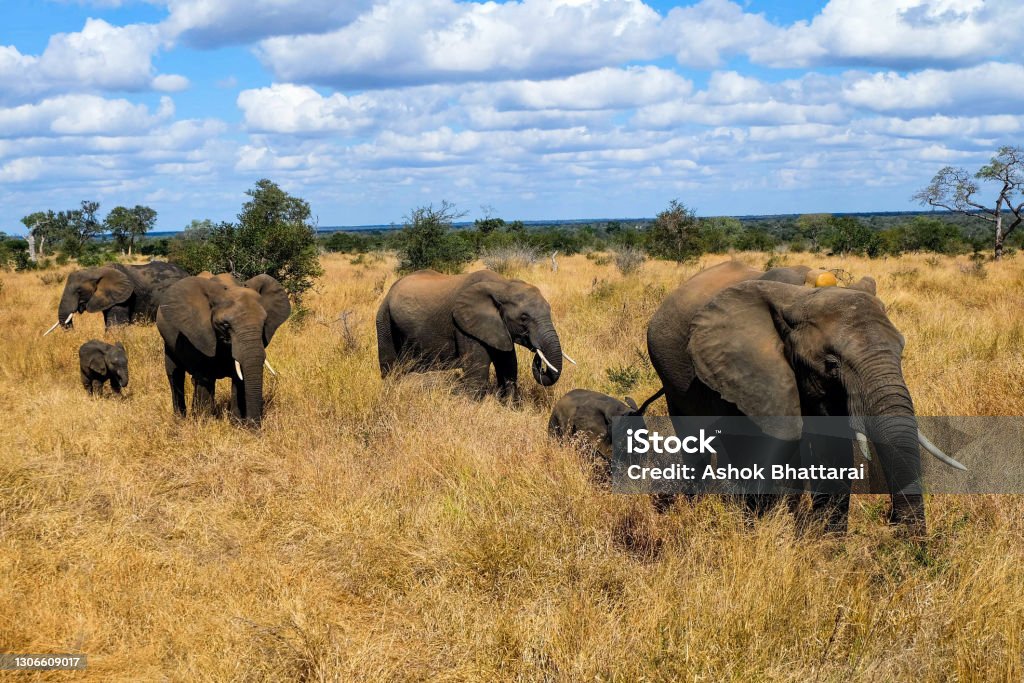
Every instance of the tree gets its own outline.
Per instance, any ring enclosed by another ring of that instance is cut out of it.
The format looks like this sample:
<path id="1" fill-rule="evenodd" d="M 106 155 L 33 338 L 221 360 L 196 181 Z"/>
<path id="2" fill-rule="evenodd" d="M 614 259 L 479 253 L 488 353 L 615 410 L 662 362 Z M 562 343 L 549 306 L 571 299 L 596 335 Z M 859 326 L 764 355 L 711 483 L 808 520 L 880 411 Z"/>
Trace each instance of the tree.
<path id="1" fill-rule="evenodd" d="M 795 226 L 796 235 L 806 240 L 811 250 L 817 250 L 820 246 L 820 241 L 822 234 L 828 230 L 834 217 L 830 214 L 802 214 L 796 219 Z"/>
<path id="2" fill-rule="evenodd" d="M 819 235 L 819 241 L 822 246 L 839 255 L 872 253 L 877 251 L 876 236 L 873 232 L 857 219 L 849 216 L 830 216 L 825 227 Z"/>
<path id="3" fill-rule="evenodd" d="M 155 224 L 157 212 L 148 206 L 137 205 L 131 209 L 121 206 L 115 207 L 107 216 L 104 222 L 105 229 L 113 236 L 119 248 L 131 255 L 134 247 L 136 238 L 144 236 Z"/>
<path id="4" fill-rule="evenodd" d="M 92 240 L 104 230 L 96 215 L 100 206 L 99 202 L 89 201 L 81 201 L 80 208 L 55 214 L 58 230 L 61 236 L 61 247 L 64 252 L 73 257 L 80 256 L 86 244 Z"/>
<path id="5" fill-rule="evenodd" d="M 44 212 L 35 212 L 26 216 L 21 219 L 22 224 L 26 227 L 28 233 L 26 237 L 28 244 L 29 259 L 33 262 L 45 256 L 45 244 L 48 239 L 54 240 L 60 236 L 61 223 L 58 219 L 58 214 L 51 210 Z"/>
<path id="6" fill-rule="evenodd" d="M 1024 220 L 1024 201 L 1015 203 L 1024 190 L 1024 150 L 1018 147 L 1005 146 L 1000 148 L 989 164 L 985 165 L 972 176 L 966 169 L 949 166 L 943 168 L 933 177 L 932 182 L 912 197 L 920 203 L 980 218 L 993 224 L 994 260 L 1002 259 L 1005 241 Z M 979 181 L 998 188 L 994 207 L 983 204 L 976 198 L 982 188 Z"/>
<path id="7" fill-rule="evenodd" d="M 695 258 L 701 254 L 703 250 L 698 220 L 694 211 L 673 198 L 668 208 L 657 215 L 653 224 L 649 230 L 647 238 L 648 250 L 654 256 L 682 263 Z"/>
<path id="8" fill-rule="evenodd" d="M 458 273 L 473 257 L 472 245 L 468 241 L 461 238 L 453 229 L 453 222 L 465 214 L 456 212 L 455 205 L 443 200 L 436 210 L 432 205 L 415 208 L 406 219 L 406 224 L 400 237 L 398 272 L 405 273 L 428 268 L 447 273 Z"/>
<path id="9" fill-rule="evenodd" d="M 194 275 L 204 271 L 215 272 L 221 272 L 221 256 L 217 245 L 211 240 L 216 226 L 209 219 L 199 220 L 194 219 L 183 231 L 175 236 L 171 241 L 168 248 L 168 258 L 170 262 L 174 263 Z"/>

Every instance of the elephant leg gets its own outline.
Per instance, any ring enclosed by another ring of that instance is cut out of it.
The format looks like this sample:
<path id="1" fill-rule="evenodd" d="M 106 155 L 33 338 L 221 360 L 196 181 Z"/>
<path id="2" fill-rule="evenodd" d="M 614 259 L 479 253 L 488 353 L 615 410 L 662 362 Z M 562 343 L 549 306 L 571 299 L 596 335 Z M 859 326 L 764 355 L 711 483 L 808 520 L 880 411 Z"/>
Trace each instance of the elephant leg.
<path id="1" fill-rule="evenodd" d="M 376 320 L 379 364 L 382 377 L 386 377 L 393 372 L 398 362 L 398 351 L 392 328 L 389 310 L 385 305 L 378 313 Z"/>
<path id="2" fill-rule="evenodd" d="M 202 377 L 193 375 L 193 382 L 194 390 L 192 406 L 193 413 L 196 415 L 213 413 L 215 392 L 215 379 Z"/>
<path id="3" fill-rule="evenodd" d="M 490 354 L 490 360 L 494 363 L 497 383 L 497 396 L 503 400 L 510 400 L 517 404 L 520 398 L 517 384 L 518 366 L 515 350 L 508 352 L 494 352 Z"/>
<path id="4" fill-rule="evenodd" d="M 90 378 L 87 373 L 81 371 L 80 376 L 81 382 L 86 391 L 90 394 L 93 394 L 92 382 Z"/>
<path id="5" fill-rule="evenodd" d="M 462 382 L 464 387 L 479 399 L 485 396 L 489 387 L 491 359 L 487 349 L 479 342 L 457 331 L 457 347 L 459 355 L 459 363 L 463 370 Z"/>
<path id="6" fill-rule="evenodd" d="M 172 399 L 172 405 L 174 413 L 182 418 L 186 416 L 184 385 L 185 381 L 185 372 L 183 368 L 179 367 L 169 354 L 165 354 L 165 368 L 170 386 Z"/>
<path id="7" fill-rule="evenodd" d="M 231 415 L 235 418 L 241 420 L 245 419 L 245 406 L 244 383 L 236 378 L 232 378 L 231 405 Z"/>
<path id="8" fill-rule="evenodd" d="M 824 521 L 824 530 L 828 533 L 842 534 L 847 532 L 850 501 L 850 494 L 835 494 L 815 493 L 811 495 L 812 506 L 811 513 L 816 521 Z"/>
<path id="9" fill-rule="evenodd" d="M 103 380 L 95 379 L 92 382 L 92 394 L 102 395 L 103 389 Z"/>

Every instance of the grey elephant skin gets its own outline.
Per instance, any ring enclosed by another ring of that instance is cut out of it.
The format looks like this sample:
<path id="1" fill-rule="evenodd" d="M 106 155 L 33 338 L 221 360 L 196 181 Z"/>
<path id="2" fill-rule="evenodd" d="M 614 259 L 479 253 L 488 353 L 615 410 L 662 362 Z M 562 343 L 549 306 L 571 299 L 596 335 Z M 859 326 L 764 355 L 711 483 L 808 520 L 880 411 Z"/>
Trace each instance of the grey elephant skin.
<path id="1" fill-rule="evenodd" d="M 495 368 L 498 396 L 505 397 L 516 395 L 518 369 L 515 350 L 517 344 L 537 353 L 533 359 L 532 372 L 534 380 L 545 387 L 557 382 L 562 371 L 563 357 L 560 341 L 551 318 L 550 306 L 537 288 L 521 280 L 507 279 L 491 271 L 485 270 L 462 275 L 446 275 L 426 269 L 403 277 L 392 286 L 378 310 L 376 321 L 380 370 L 385 378 L 400 368 L 418 371 L 461 367 L 465 385 L 481 397 L 488 390 L 490 366 Z M 541 353 L 550 365 L 541 359 Z"/>
<path id="2" fill-rule="evenodd" d="M 901 357 L 905 340 L 886 315 L 882 302 L 875 297 L 875 282 L 868 277 L 849 287 L 807 287 L 789 282 L 806 282 L 799 272 L 775 272 L 770 275 L 736 262 L 728 262 L 700 272 L 671 293 L 651 318 L 647 336 L 650 359 L 662 381 L 670 415 L 749 415 L 782 449 L 798 447 L 803 415 L 850 415 L 851 431 L 865 431 L 879 456 L 892 499 L 890 522 L 905 525 L 913 534 L 925 533 L 918 432 L 913 403 L 902 374 Z M 846 530 L 849 494 L 830 496 L 812 496 L 813 506 L 831 530 Z M 758 421 L 757 416 L 778 416 L 790 418 L 782 421 Z M 862 416 L 875 416 L 865 426 Z"/>
<path id="3" fill-rule="evenodd" d="M 167 291 L 157 314 L 157 327 L 164 341 L 165 366 L 171 390 L 173 408 L 176 414 L 185 417 L 184 379 L 186 373 L 192 376 L 194 387 L 193 413 L 213 413 L 216 379 L 232 377 L 231 411 L 234 417 L 253 425 L 259 425 L 263 417 L 263 368 L 266 358 L 265 350 L 277 329 L 290 315 L 291 307 L 287 294 L 278 281 L 267 275 L 258 275 L 239 285 L 231 278 L 188 277 L 172 285 Z"/>
<path id="4" fill-rule="evenodd" d="M 120 394 L 122 389 L 128 386 L 129 379 L 127 355 L 125 348 L 121 342 L 110 344 L 93 338 L 79 347 L 80 371 L 80 378 L 85 390 L 91 394 L 101 394 L 104 383 L 109 382 L 112 391 L 116 394 Z"/>
<path id="5" fill-rule="evenodd" d="M 165 262 L 156 261 L 143 265 L 130 265 L 112 264 L 75 271 L 68 276 L 58 309 L 58 321 L 65 329 L 73 326 L 72 314 L 87 312 L 103 312 L 106 327 L 136 322 L 152 322 L 155 318 L 164 293 L 174 283 L 188 276 L 187 272 L 178 266 Z"/>
<path id="6" fill-rule="evenodd" d="M 612 453 L 612 430 L 613 420 L 618 417 L 635 416 L 640 414 L 636 403 L 628 396 L 624 402 L 603 393 L 584 389 L 574 389 L 558 400 L 553 408 L 548 425 L 548 432 L 551 437 L 558 439 L 581 438 L 583 446 L 588 453 L 598 458 L 604 474 L 608 476 Z"/>

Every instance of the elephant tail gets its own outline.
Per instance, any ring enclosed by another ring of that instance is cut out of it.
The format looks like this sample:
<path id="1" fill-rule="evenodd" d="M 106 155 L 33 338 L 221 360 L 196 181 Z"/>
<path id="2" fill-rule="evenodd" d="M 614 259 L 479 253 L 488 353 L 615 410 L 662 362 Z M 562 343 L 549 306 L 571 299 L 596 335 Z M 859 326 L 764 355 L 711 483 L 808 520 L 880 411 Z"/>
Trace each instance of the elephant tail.
<path id="1" fill-rule="evenodd" d="M 665 389 L 663 387 L 642 403 L 639 407 L 630 414 L 640 416 L 644 415 L 646 410 L 652 403 L 665 394 Z"/>
<path id="2" fill-rule="evenodd" d="M 398 353 L 395 345 L 389 306 L 385 299 L 378 311 L 376 318 L 376 326 L 380 369 L 382 377 L 386 377 L 395 369 L 398 359 Z"/>

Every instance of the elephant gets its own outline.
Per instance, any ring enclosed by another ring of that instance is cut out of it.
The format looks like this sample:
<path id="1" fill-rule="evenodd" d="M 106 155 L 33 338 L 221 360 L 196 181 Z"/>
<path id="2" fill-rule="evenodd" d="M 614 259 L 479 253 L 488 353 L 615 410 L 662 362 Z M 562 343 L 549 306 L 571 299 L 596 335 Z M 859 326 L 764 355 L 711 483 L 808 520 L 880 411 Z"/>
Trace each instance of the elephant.
<path id="1" fill-rule="evenodd" d="M 794 266 L 790 267 L 780 267 L 771 269 L 757 276 L 761 280 L 782 282 L 795 285 L 805 285 L 813 287 L 820 287 L 837 286 L 837 279 L 832 272 L 821 269 L 816 269 L 805 266 Z"/>
<path id="2" fill-rule="evenodd" d="M 73 314 L 85 312 L 103 312 L 105 327 L 136 322 L 151 322 L 155 319 L 158 307 L 166 290 L 176 282 L 188 276 L 188 272 L 177 266 L 166 262 L 154 261 L 148 264 L 127 266 L 115 264 L 75 271 L 68 276 L 58 309 L 58 321 L 44 335 L 49 334 L 59 325 L 66 329 L 73 327 Z"/>
<path id="3" fill-rule="evenodd" d="M 111 389 L 115 394 L 120 394 L 122 389 L 127 387 L 129 380 L 127 355 L 124 345 L 119 341 L 112 345 L 93 338 L 79 347 L 80 371 L 81 382 L 88 393 L 93 394 L 100 394 L 104 383 L 109 381 Z"/>
<path id="4" fill-rule="evenodd" d="M 802 434 L 802 415 L 850 416 L 850 437 L 862 432 L 875 445 L 891 496 L 890 523 L 901 525 L 915 536 L 926 532 L 924 499 L 922 495 L 919 441 L 931 453 L 955 467 L 963 467 L 931 445 L 918 430 L 913 401 L 902 374 L 901 357 L 906 340 L 887 317 L 883 303 L 875 297 L 875 282 L 867 277 L 849 287 L 809 287 L 764 278 L 764 274 L 733 260 L 699 272 L 671 293 L 652 316 L 646 333 L 650 359 L 662 382 L 670 415 L 722 416 L 747 415 L 784 450 L 797 448 Z M 812 510 L 832 532 L 846 530 L 850 495 L 840 493 L 832 496 L 812 495 Z M 785 421 L 758 419 L 770 416 L 792 418 Z"/>
<path id="5" fill-rule="evenodd" d="M 625 403 L 603 393 L 584 389 L 573 389 L 557 401 L 553 408 L 548 425 L 548 432 L 551 437 L 558 439 L 581 437 L 585 440 L 586 449 L 605 463 L 610 463 L 612 455 L 612 421 L 617 417 L 640 415 L 638 406 L 632 398 L 626 396 Z"/>
<path id="6" fill-rule="evenodd" d="M 158 310 L 155 323 L 164 341 L 165 366 L 171 390 L 173 410 L 178 416 L 185 417 L 184 379 L 186 372 L 192 376 L 194 388 L 192 413 L 212 413 L 216 379 L 232 377 L 231 413 L 234 417 L 255 426 L 261 423 L 263 415 L 263 367 L 266 362 L 265 350 L 277 329 L 290 315 L 291 307 L 287 293 L 278 281 L 262 273 L 241 284 L 233 284 L 226 278 L 187 277 L 169 287 Z"/>
<path id="7" fill-rule="evenodd" d="M 564 355 L 551 316 L 550 306 L 537 288 L 521 280 L 507 279 L 492 271 L 483 270 L 461 275 L 447 275 L 431 270 L 421 270 L 401 278 L 388 291 L 377 313 L 376 322 L 380 371 L 384 378 L 403 368 L 421 372 L 435 369 L 462 368 L 464 385 L 481 398 L 488 390 L 490 366 L 495 366 L 498 396 L 502 398 L 516 397 L 518 368 L 514 345 L 518 344 L 535 352 L 532 367 L 533 380 L 546 387 L 556 384 L 562 372 Z"/>

